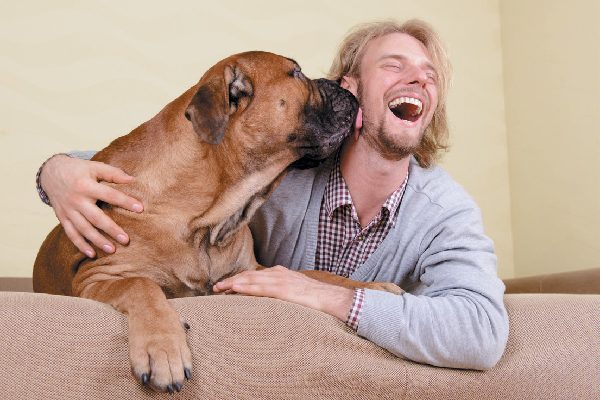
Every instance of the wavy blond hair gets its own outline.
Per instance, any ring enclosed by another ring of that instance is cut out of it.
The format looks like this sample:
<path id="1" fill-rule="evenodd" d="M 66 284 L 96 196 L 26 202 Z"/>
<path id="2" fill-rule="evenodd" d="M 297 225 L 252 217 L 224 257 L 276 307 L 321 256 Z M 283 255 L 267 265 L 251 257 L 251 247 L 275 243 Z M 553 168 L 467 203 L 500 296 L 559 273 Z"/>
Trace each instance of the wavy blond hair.
<path id="1" fill-rule="evenodd" d="M 431 121 L 426 129 L 419 147 L 414 154 L 420 166 L 428 168 L 434 165 L 439 158 L 441 152 L 448 150 L 448 125 L 446 109 L 446 97 L 451 77 L 451 67 L 444 47 L 437 34 L 429 24 L 421 20 L 413 19 L 402 23 L 391 20 L 380 21 L 362 24 L 355 27 L 350 31 L 340 45 L 328 74 L 328 78 L 340 82 L 344 76 L 360 77 L 360 64 L 367 45 L 371 40 L 393 33 L 402 33 L 410 35 L 422 43 L 428 51 L 437 73 L 438 104 Z"/>

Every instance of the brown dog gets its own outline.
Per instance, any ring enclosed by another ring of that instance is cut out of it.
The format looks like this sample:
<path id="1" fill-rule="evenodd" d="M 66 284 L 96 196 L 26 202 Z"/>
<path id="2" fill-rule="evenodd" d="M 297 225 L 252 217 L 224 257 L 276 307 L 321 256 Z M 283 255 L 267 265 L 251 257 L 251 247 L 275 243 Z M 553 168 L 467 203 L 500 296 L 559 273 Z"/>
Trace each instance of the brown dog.
<path id="1" fill-rule="evenodd" d="M 108 303 L 129 316 L 129 352 L 133 373 L 142 383 L 160 391 L 180 390 L 184 379 L 191 376 L 192 360 L 184 328 L 177 313 L 167 302 L 167 298 L 210 294 L 213 283 L 243 270 L 258 268 L 247 223 L 257 208 L 263 203 L 292 164 L 303 167 L 310 166 L 330 155 L 350 132 L 358 107 L 352 95 L 331 81 L 306 79 L 295 61 L 269 53 L 251 52 L 229 57 L 212 67 L 198 83 L 168 105 L 153 118 L 126 135 L 117 139 L 92 159 L 119 167 L 136 178 L 133 183 L 118 186 L 122 191 L 143 201 L 145 212 L 138 214 L 103 204 L 104 210 L 130 234 L 130 245 L 119 247 L 113 255 L 96 248 L 98 258 L 88 259 L 68 239 L 60 224 L 49 234 L 39 251 L 34 267 L 33 282 L 35 292 L 80 296 Z M 349 287 L 364 286 L 383 288 L 377 284 L 361 284 L 325 273 L 309 272 L 311 276 Z"/>

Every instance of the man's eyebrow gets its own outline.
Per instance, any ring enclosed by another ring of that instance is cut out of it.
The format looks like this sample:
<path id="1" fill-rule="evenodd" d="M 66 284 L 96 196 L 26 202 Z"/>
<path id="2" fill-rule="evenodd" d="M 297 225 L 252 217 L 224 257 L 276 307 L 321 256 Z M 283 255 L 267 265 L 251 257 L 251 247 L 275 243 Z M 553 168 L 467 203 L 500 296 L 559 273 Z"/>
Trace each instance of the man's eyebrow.
<path id="1" fill-rule="evenodd" d="M 408 59 L 406 56 L 398 54 L 385 54 L 379 58 L 379 60 L 390 59 L 388 58 L 394 59 L 401 60 L 399 61 L 404 61 Z M 428 61 L 427 61 L 423 63 L 427 68 L 431 70 L 437 74 L 437 69 L 434 64 Z"/>

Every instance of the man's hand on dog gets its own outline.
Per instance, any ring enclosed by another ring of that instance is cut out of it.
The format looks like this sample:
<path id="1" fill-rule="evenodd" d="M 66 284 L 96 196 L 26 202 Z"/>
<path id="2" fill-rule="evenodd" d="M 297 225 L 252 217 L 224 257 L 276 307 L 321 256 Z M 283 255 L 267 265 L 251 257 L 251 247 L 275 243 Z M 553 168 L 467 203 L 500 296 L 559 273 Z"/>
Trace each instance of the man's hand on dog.
<path id="1" fill-rule="evenodd" d="M 127 244 L 129 239 L 126 233 L 96 205 L 97 200 L 135 212 L 143 212 L 143 207 L 140 201 L 128 196 L 120 191 L 100 183 L 102 181 L 116 183 L 128 183 L 135 179 L 118 168 L 103 163 L 72 158 L 65 155 L 56 155 L 47 162 L 43 168 L 41 175 L 42 186 L 49 198 L 56 215 L 69 238 L 79 250 L 90 258 L 95 257 L 95 252 L 89 242 L 102 249 L 107 253 L 115 252 L 115 246 L 99 230 L 107 234 L 115 240 L 122 244 Z"/>
<path id="2" fill-rule="evenodd" d="M 217 283 L 213 287 L 214 293 L 232 292 L 255 296 L 270 297 L 295 303 L 327 313 L 345 321 L 352 305 L 354 290 L 317 281 L 298 272 L 290 270 L 282 266 L 275 267 L 254 271 L 245 271 Z"/>

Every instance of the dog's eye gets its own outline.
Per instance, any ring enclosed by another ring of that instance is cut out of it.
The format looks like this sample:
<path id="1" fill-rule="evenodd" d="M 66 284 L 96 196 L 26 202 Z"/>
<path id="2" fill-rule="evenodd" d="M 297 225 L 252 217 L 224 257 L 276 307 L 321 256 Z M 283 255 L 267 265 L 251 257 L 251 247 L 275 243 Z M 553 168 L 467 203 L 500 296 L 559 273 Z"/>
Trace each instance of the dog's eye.
<path id="1" fill-rule="evenodd" d="M 289 73 L 289 75 L 295 78 L 302 78 L 303 76 L 303 74 L 300 68 L 298 68 L 300 67 L 296 68 Z"/>

